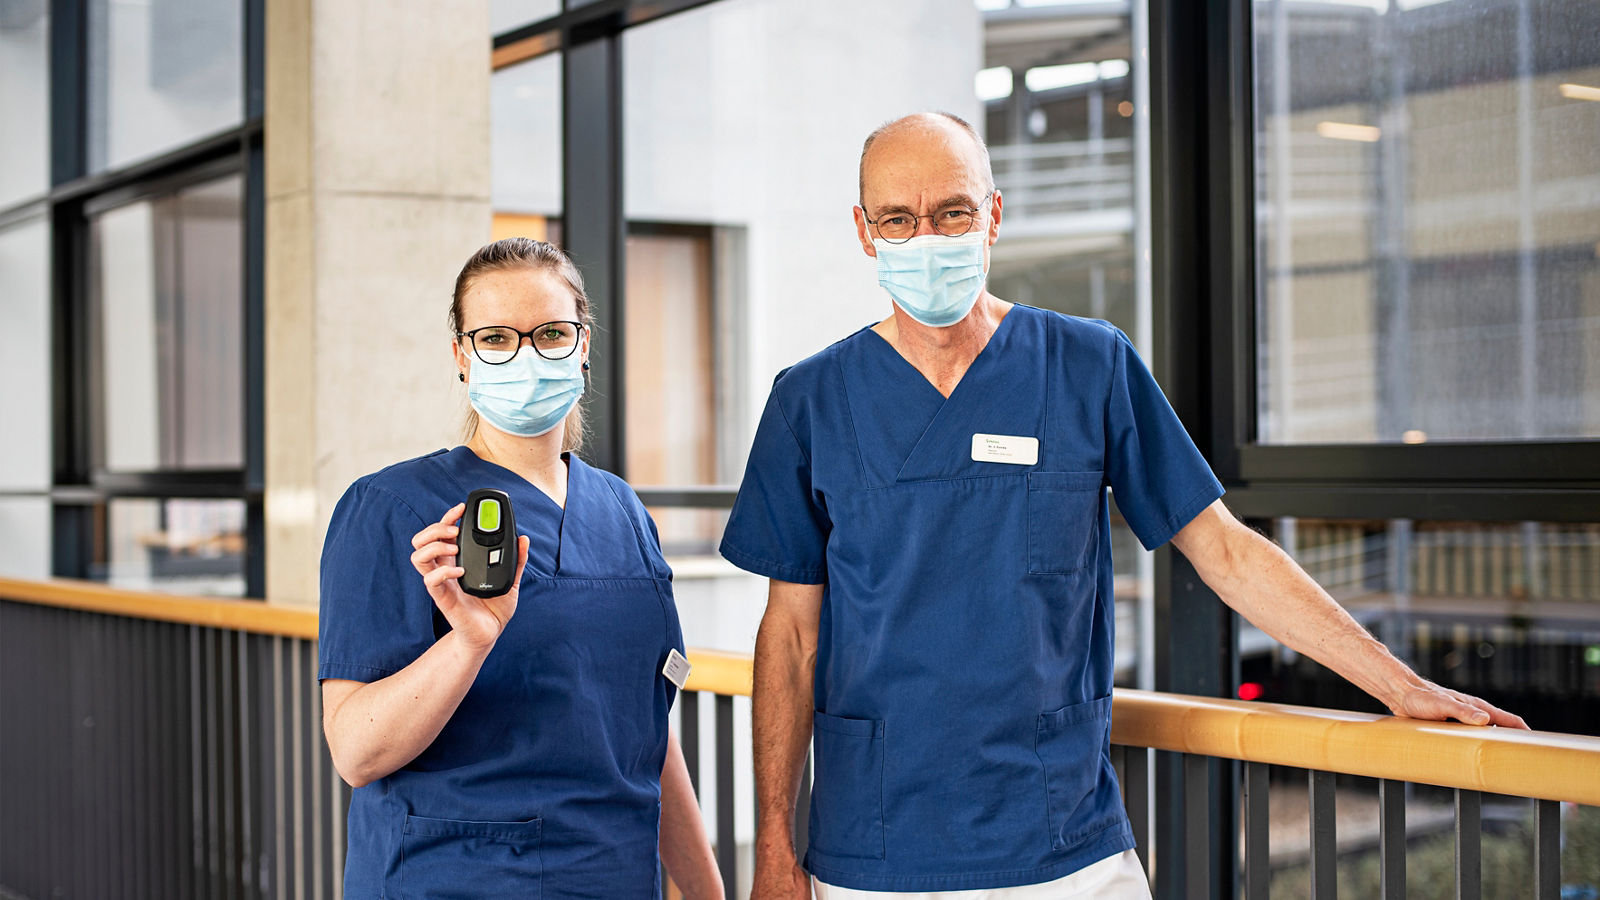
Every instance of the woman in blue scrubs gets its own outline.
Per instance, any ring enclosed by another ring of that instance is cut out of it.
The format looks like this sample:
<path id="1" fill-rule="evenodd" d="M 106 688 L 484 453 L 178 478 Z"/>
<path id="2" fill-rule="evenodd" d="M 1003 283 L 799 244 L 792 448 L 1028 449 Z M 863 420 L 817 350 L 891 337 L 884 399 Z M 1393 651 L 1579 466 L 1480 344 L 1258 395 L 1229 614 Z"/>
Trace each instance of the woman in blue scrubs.
<path id="1" fill-rule="evenodd" d="M 721 897 L 722 890 L 681 751 L 667 726 L 675 689 L 662 667 L 683 644 L 667 567 L 652 520 L 628 485 L 578 458 L 591 318 L 580 275 L 568 257 L 547 243 L 516 238 L 489 244 L 471 258 L 458 277 L 449 314 L 456 367 L 473 407 L 466 444 L 393 465 L 355 481 L 333 513 L 322 557 L 320 663 L 325 732 L 338 773 L 355 788 L 349 809 L 345 881 L 346 898 L 532 897 L 546 899 L 659 897 L 661 863 L 688 898 Z M 455 554 L 465 497 L 479 487 L 508 493 L 517 525 L 518 575 L 507 594 L 485 600 L 460 591 Z"/>

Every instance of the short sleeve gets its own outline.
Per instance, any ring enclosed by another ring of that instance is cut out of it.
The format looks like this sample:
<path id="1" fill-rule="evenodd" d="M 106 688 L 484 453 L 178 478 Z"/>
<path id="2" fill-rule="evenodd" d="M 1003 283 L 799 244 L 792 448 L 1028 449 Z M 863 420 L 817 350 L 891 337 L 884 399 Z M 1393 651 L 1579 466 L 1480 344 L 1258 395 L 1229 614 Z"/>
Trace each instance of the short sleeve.
<path id="1" fill-rule="evenodd" d="M 1223 489 L 1132 344 L 1120 330 L 1115 332 L 1113 373 L 1106 411 L 1106 453 L 1107 479 L 1112 488 L 1118 509 L 1145 548 L 1154 549 L 1164 544 L 1223 493 Z"/>
<path id="2" fill-rule="evenodd" d="M 820 496 L 813 490 L 810 463 L 782 411 L 775 383 L 758 427 L 745 472 L 720 547 L 721 554 L 735 565 L 753 573 L 793 583 L 818 584 L 825 582 L 825 550 L 832 525 Z"/>
<path id="3" fill-rule="evenodd" d="M 360 480 L 347 491 L 335 508 L 324 544 L 320 568 L 319 679 L 346 679 L 368 683 L 387 677 L 415 661 L 434 643 L 433 603 L 410 560 L 412 536 L 426 525 L 421 516 L 388 490 Z"/>

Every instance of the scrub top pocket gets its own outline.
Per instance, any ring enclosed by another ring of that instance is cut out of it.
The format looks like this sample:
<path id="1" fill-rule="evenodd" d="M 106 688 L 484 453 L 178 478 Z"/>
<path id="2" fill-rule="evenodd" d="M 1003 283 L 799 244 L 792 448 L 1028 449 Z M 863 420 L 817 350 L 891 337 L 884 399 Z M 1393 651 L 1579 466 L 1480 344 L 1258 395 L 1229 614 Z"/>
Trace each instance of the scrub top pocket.
<path id="1" fill-rule="evenodd" d="M 1112 700 L 1109 696 L 1090 702 L 1068 706 L 1040 715 L 1037 722 L 1036 751 L 1044 770 L 1049 820 L 1049 830 L 1053 849 L 1063 849 L 1115 822 L 1115 810 L 1101 818 L 1084 815 L 1095 810 L 1095 795 L 1101 784 L 1101 761 L 1109 732 Z"/>
<path id="2" fill-rule="evenodd" d="M 817 781 L 825 779 L 832 789 L 812 794 L 810 839 L 817 850 L 830 856 L 869 859 L 885 859 L 885 843 L 883 815 L 884 722 L 880 720 L 852 719 L 817 712 L 813 714 Z"/>
<path id="3" fill-rule="evenodd" d="M 483 822 L 431 818 L 407 815 L 402 830 L 398 869 L 384 893 L 391 898 L 442 900 L 468 900 L 485 897 L 540 898 L 542 871 L 540 848 L 542 837 L 542 818 L 521 822 Z"/>
<path id="4" fill-rule="evenodd" d="M 1098 530 L 1103 475 L 1099 472 L 1035 472 L 1027 475 L 1028 559 L 1028 574 L 1070 574 L 1083 570 L 1089 558 L 1089 547 Z"/>

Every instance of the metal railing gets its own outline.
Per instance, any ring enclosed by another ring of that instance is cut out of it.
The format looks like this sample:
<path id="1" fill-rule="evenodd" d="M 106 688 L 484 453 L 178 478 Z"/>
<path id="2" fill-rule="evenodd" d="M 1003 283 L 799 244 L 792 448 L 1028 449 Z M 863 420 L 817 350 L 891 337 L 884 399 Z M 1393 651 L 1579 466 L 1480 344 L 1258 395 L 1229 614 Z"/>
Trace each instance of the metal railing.
<path id="1" fill-rule="evenodd" d="M 241 601 L 214 601 L 136 593 L 76 582 L 34 582 L 0 578 L 0 791 L 0 894 L 24 897 L 338 898 L 347 789 L 333 772 L 320 732 L 315 649 L 316 613 Z M 1408 782 L 1454 790 L 1456 897 L 1480 897 L 1482 800 L 1486 794 L 1533 798 L 1533 897 L 1557 898 L 1560 890 L 1559 802 L 1600 805 L 1600 738 L 1477 728 L 1311 708 L 1117 690 L 1111 739 L 1141 857 L 1155 876 L 1158 896 L 1209 896 L 1214 864 L 1241 865 L 1247 900 L 1268 896 L 1267 767 L 1288 766 L 1308 770 L 1311 896 L 1332 897 L 1336 888 L 1335 775 L 1378 778 L 1384 898 L 1405 896 L 1405 809 L 1401 791 Z M 750 656 L 696 650 L 692 677 L 677 707 L 679 733 L 697 790 L 708 766 L 715 780 L 714 841 L 729 898 L 741 895 L 735 775 L 748 765 L 747 749 L 735 743 L 735 700 L 751 693 Z M 1212 795 L 1216 767 L 1243 762 L 1240 796 Z M 1152 791 L 1152 760 L 1181 774 L 1171 796 Z M 1218 809 L 1238 812 L 1243 837 L 1210 825 Z M 699 736 L 704 695 L 713 711 L 710 754 Z M 805 842 L 805 797 L 797 807 L 797 839 Z"/>
<path id="2" fill-rule="evenodd" d="M 991 160 L 997 187 L 1002 191 L 1008 216 L 1044 217 L 1106 209 L 1131 207 L 1133 186 L 1131 139 L 1121 138 L 1098 140 L 1007 145 L 991 147 Z"/>

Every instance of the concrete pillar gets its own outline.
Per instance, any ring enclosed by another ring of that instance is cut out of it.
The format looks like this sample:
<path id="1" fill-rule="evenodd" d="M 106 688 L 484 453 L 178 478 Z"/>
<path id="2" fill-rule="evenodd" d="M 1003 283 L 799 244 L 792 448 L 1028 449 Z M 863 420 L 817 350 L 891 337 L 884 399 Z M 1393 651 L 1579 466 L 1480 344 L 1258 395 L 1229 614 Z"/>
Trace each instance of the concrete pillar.
<path id="1" fill-rule="evenodd" d="M 455 273 L 490 233 L 488 0 L 426 0 L 401 7 L 372 0 L 276 0 L 266 6 L 266 281 L 265 390 L 267 597 L 274 603 L 314 605 L 321 543 L 332 508 L 352 480 L 384 465 L 457 443 L 465 404 L 450 356 L 445 318 Z"/>

